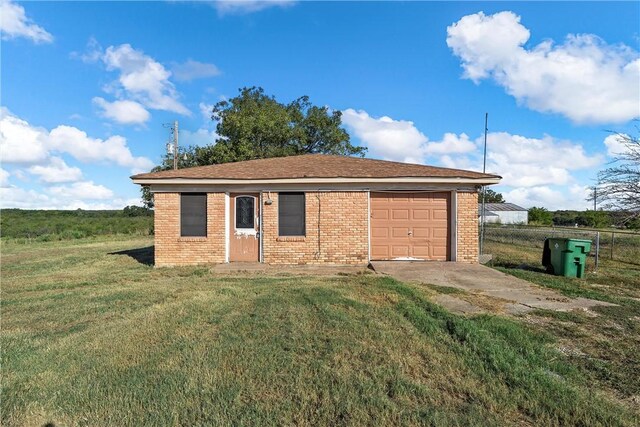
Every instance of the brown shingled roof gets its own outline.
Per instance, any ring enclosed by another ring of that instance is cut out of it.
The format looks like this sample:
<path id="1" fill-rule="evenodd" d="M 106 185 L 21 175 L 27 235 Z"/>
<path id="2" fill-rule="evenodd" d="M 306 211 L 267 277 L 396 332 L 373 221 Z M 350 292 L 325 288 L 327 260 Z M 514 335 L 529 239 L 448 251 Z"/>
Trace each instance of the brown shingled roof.
<path id="1" fill-rule="evenodd" d="M 492 178 L 499 178 L 498 176 L 471 171 L 397 162 L 334 155 L 314 154 L 253 160 L 230 163 L 138 174 L 131 177 L 133 179 L 173 179 L 177 178 L 194 179 L 258 180 L 308 178 L 397 178 L 402 177 L 469 178 L 473 179 Z"/>

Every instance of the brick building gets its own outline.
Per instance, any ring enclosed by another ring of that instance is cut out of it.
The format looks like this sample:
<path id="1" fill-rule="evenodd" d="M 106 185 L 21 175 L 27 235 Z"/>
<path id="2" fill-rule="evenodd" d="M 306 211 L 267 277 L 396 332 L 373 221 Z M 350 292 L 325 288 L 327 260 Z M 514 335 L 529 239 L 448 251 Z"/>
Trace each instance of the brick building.
<path id="1" fill-rule="evenodd" d="M 481 186 L 499 183 L 499 176 L 470 171 L 360 158 L 315 154 L 248 161 L 141 174 L 132 177 L 134 183 L 149 186 L 155 202 L 155 266 L 234 262 L 238 261 L 277 264 L 366 264 L 371 260 L 422 260 L 478 262 L 478 190 Z"/>

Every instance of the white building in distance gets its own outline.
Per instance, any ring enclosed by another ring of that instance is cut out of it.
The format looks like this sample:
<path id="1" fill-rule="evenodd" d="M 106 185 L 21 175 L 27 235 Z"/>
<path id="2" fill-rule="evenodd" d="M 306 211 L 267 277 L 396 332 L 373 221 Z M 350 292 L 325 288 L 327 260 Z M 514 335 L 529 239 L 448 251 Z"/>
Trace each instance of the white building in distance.
<path id="1" fill-rule="evenodd" d="M 485 223 L 504 224 L 528 224 L 528 210 L 512 203 L 485 203 Z M 479 204 L 479 221 L 481 221 L 482 211 L 482 204 Z"/>

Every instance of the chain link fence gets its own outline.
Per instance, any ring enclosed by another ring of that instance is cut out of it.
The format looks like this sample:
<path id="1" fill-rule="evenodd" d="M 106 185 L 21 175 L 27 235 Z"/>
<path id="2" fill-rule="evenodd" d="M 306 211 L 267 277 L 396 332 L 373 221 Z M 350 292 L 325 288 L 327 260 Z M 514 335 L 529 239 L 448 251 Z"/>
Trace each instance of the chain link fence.
<path id="1" fill-rule="evenodd" d="M 587 261 L 587 269 L 596 270 L 602 260 L 609 259 L 625 263 L 640 264 L 640 234 L 620 231 L 604 231 L 555 227 L 503 226 L 485 225 L 481 254 L 491 254 L 493 262 L 509 265 L 516 265 L 523 264 L 540 265 L 545 238 L 567 238 L 592 240 L 592 248 Z"/>

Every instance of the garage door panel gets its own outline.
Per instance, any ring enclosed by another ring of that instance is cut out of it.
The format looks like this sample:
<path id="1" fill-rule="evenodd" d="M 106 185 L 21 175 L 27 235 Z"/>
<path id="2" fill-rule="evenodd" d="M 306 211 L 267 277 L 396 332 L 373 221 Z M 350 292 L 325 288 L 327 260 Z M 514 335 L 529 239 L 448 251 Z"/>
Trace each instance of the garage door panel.
<path id="1" fill-rule="evenodd" d="M 431 229 L 432 231 L 432 237 L 442 239 L 446 239 L 448 236 L 448 229 L 446 228 L 435 228 L 435 227 Z"/>
<path id="2" fill-rule="evenodd" d="M 377 246 L 377 245 L 371 247 L 371 255 L 373 259 L 386 259 L 390 258 L 389 246 L 387 245 L 383 245 Z"/>
<path id="3" fill-rule="evenodd" d="M 449 260 L 449 220 L 448 215 L 449 193 L 371 193 L 371 259 L 390 259 L 411 257 L 432 260 Z"/>
<path id="4" fill-rule="evenodd" d="M 392 219 L 397 220 L 405 220 L 409 219 L 409 209 L 393 209 L 392 212 Z"/>
<path id="5" fill-rule="evenodd" d="M 421 208 L 419 209 L 413 209 L 412 212 L 412 219 L 415 220 L 429 220 L 431 216 L 430 213 L 432 212 L 428 209 Z"/>
<path id="6" fill-rule="evenodd" d="M 442 260 L 446 260 L 447 258 L 447 251 L 446 247 L 440 246 L 434 246 L 432 256 L 438 258 Z"/>
<path id="7" fill-rule="evenodd" d="M 388 199 L 390 203 L 405 203 L 409 201 L 410 200 L 410 196 L 405 194 L 392 194 Z"/>
<path id="8" fill-rule="evenodd" d="M 407 239 L 409 236 L 409 228 L 407 227 L 395 227 L 391 228 L 392 231 L 391 236 L 395 239 Z"/>
<path id="9" fill-rule="evenodd" d="M 414 245 L 412 249 L 412 257 L 419 258 L 429 258 L 430 256 L 430 246 L 426 245 L 421 246 L 419 245 Z"/>
<path id="10" fill-rule="evenodd" d="M 389 230 L 388 228 L 376 227 L 372 227 L 371 232 L 371 236 L 372 238 L 376 238 L 387 239 L 389 236 Z"/>
<path id="11" fill-rule="evenodd" d="M 409 249 L 410 249 L 409 245 L 392 245 L 391 248 L 391 256 L 394 258 L 404 257 L 408 257 L 409 255 Z"/>
<path id="12" fill-rule="evenodd" d="M 447 221 L 448 217 L 448 214 L 447 209 L 434 209 L 432 210 L 433 220 L 440 220 Z"/>
<path id="13" fill-rule="evenodd" d="M 432 237 L 432 229 L 427 227 L 415 227 L 412 229 L 413 233 L 414 234 L 412 234 L 414 238 L 428 238 Z"/>
<path id="14" fill-rule="evenodd" d="M 371 214 L 372 218 L 375 219 L 385 220 L 389 219 L 389 210 L 387 209 L 372 209 Z"/>

